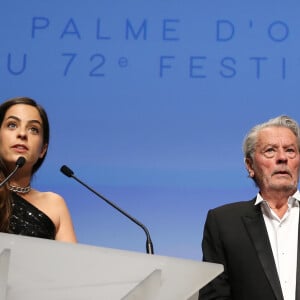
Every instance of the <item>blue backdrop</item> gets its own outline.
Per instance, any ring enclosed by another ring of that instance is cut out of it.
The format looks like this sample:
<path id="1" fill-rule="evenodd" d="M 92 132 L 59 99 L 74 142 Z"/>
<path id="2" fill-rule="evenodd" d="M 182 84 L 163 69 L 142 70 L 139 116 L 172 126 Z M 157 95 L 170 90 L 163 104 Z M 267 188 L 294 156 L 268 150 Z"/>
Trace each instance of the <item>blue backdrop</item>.
<path id="1" fill-rule="evenodd" d="M 208 209 L 228 202 L 251 199 L 257 193 L 245 170 L 241 148 L 244 136 L 253 125 L 281 114 L 287 114 L 299 121 L 299 42 L 300 34 L 299 3 L 295 1 L 253 1 L 155 0 L 150 1 L 138 0 L 38 1 L 9 0 L 0 2 L 0 76 L 1 96 L 3 100 L 16 96 L 29 96 L 41 103 L 48 112 L 51 124 L 51 141 L 47 160 L 32 183 L 38 189 L 55 191 L 66 199 L 71 212 L 79 241 L 86 244 L 145 252 L 145 236 L 142 230 L 80 185 L 59 172 L 61 165 L 66 164 L 74 170 L 75 175 L 134 216 L 148 227 L 157 254 L 201 260 L 201 244 L 203 225 Z"/>

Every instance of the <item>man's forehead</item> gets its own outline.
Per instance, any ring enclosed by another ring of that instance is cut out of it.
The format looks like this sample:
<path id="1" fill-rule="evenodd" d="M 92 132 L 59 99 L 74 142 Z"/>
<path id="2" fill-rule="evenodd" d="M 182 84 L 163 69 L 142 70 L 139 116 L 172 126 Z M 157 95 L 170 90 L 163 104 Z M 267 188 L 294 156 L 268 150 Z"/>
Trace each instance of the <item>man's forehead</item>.
<path id="1" fill-rule="evenodd" d="M 270 144 L 277 143 L 286 143 L 290 144 L 297 143 L 297 138 L 293 132 L 289 128 L 285 127 L 278 127 L 272 126 L 274 127 L 267 127 L 262 129 L 258 132 L 257 139 L 257 144 L 267 144 L 272 143 Z"/>

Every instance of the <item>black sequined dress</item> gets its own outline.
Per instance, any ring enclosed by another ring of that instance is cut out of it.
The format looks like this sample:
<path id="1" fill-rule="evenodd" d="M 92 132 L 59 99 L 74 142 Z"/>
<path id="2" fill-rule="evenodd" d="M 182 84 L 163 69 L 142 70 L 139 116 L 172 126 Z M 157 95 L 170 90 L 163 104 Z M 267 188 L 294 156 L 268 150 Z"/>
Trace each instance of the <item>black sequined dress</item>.
<path id="1" fill-rule="evenodd" d="M 50 239 L 55 239 L 55 226 L 51 219 L 45 214 L 37 208 L 21 197 L 17 193 L 12 193 L 13 197 L 12 202 L 12 214 L 10 220 L 9 232 L 16 234 L 29 236 Z"/>

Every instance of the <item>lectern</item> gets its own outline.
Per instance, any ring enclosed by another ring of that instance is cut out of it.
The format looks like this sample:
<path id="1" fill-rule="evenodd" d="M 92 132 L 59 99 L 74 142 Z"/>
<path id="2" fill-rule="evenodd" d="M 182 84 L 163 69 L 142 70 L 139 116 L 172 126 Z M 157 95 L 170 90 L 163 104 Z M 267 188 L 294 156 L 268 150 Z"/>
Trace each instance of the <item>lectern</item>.
<path id="1" fill-rule="evenodd" d="M 198 290 L 223 271 L 222 265 L 191 260 L 112 249 L 80 244 L 74 244 L 4 233 L 0 233 L 0 300 L 111 300 L 192 300 L 197 299 Z"/>

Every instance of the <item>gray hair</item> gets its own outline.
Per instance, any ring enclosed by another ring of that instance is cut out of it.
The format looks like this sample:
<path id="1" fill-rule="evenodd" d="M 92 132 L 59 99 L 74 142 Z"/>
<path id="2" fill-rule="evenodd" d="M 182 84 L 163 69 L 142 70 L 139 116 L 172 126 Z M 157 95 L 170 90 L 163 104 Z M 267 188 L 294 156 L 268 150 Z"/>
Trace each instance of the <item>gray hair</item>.
<path id="1" fill-rule="evenodd" d="M 294 134 L 297 138 L 298 151 L 299 149 L 300 151 L 300 131 L 298 123 L 293 119 L 288 116 L 284 115 L 283 115 L 271 119 L 266 122 L 259 124 L 255 126 L 249 131 L 244 140 L 243 145 L 244 159 L 249 158 L 253 159 L 253 155 L 255 151 L 257 140 L 258 133 L 263 129 L 269 127 L 282 127 L 289 128 Z"/>

